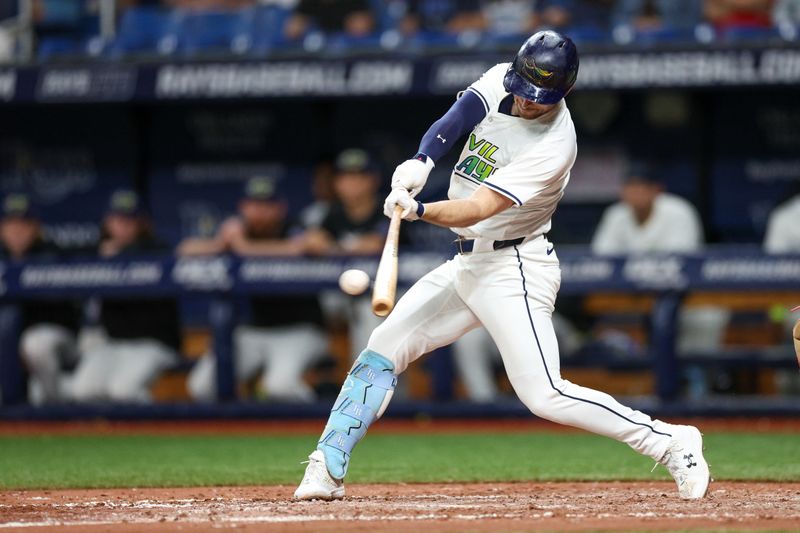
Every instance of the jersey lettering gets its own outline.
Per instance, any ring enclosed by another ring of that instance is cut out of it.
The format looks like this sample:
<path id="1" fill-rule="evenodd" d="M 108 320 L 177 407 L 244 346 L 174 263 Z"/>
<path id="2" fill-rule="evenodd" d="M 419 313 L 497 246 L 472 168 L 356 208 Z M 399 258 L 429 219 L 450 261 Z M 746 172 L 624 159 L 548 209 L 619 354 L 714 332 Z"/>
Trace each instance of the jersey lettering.
<path id="1" fill-rule="evenodd" d="M 490 177 L 497 169 L 497 161 L 492 157 L 499 147 L 483 139 L 477 139 L 474 133 L 471 133 L 468 142 L 468 148 L 471 153 L 477 151 L 477 155 L 469 155 L 456 166 L 456 170 L 467 176 L 482 182 Z"/>
<path id="2" fill-rule="evenodd" d="M 469 151 L 474 151 L 479 147 L 485 143 L 484 139 L 477 141 L 474 133 L 471 133 L 469 139 Z"/>
<path id="3" fill-rule="evenodd" d="M 486 159 L 487 161 L 493 163 L 497 162 L 491 156 L 497 151 L 498 147 L 490 143 L 486 143 L 486 145 L 479 151 L 479 155 Z"/>

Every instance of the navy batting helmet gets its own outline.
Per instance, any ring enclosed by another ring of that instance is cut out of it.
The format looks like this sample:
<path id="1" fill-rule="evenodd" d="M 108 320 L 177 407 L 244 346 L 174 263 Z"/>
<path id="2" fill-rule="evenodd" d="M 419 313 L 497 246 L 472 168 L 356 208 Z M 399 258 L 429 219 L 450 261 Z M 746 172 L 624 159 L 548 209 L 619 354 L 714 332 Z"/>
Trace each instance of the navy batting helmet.
<path id="1" fill-rule="evenodd" d="M 504 78 L 504 88 L 510 93 L 541 104 L 554 104 L 563 98 L 570 90 L 576 81 L 579 64 L 577 50 L 573 41 L 558 32 L 548 30 L 535 33 L 524 43 L 515 57 Z"/>

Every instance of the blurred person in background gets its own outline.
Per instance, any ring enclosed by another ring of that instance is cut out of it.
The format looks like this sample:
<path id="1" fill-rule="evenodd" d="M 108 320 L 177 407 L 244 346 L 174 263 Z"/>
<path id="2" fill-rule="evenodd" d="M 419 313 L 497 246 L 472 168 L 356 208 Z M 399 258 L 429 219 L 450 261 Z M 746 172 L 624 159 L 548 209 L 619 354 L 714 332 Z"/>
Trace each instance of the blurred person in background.
<path id="1" fill-rule="evenodd" d="M 177 251 L 179 255 L 212 255 L 231 253 L 242 256 L 299 256 L 303 250 L 302 240 L 297 238 L 299 232 L 292 222 L 287 218 L 288 210 L 287 204 L 277 191 L 273 179 L 266 177 L 255 177 L 248 180 L 244 189 L 244 193 L 237 206 L 238 214 L 223 221 L 214 237 L 209 239 L 201 238 L 188 238 L 179 244 Z"/>
<path id="2" fill-rule="evenodd" d="M 20 303 L 22 318 L 22 331 L 19 348 L 21 357 L 28 371 L 29 376 L 28 393 L 30 402 L 35 405 L 57 402 L 63 398 L 65 372 L 73 369 L 78 359 L 77 347 L 74 340 L 80 325 L 82 316 L 80 304 L 70 300 L 48 299 L 44 300 L 28 300 Z M 54 260 L 64 253 L 43 238 L 41 224 L 28 197 L 23 194 L 9 194 L 3 201 L 2 221 L 0 221 L 0 261 Z"/>
<path id="3" fill-rule="evenodd" d="M 311 255 L 379 255 L 383 249 L 389 222 L 384 216 L 378 193 L 380 188 L 381 179 L 377 165 L 369 153 L 360 149 L 346 149 L 335 160 L 333 186 L 336 199 L 318 228 L 311 228 L 304 234 L 304 244 L 306 252 Z M 368 293 L 354 299 L 337 290 L 323 293 L 323 305 L 330 320 L 334 320 L 343 316 L 348 317 L 351 344 L 358 346 L 367 340 L 372 330 L 382 320 L 373 314 Z M 403 231 L 403 242 L 407 242 Z"/>
<path id="4" fill-rule="evenodd" d="M 401 31 L 407 35 L 413 35 L 420 32 L 427 33 L 448 33 L 453 34 L 468 31 L 482 31 L 486 25 L 481 8 L 481 3 L 477 0 L 409 0 L 407 12 L 400 24 Z"/>
<path id="5" fill-rule="evenodd" d="M 537 2 L 533 0 L 481 0 L 480 6 L 486 29 L 496 35 L 519 35 L 532 33 L 538 25 L 538 20 L 535 9 Z"/>
<path id="6" fill-rule="evenodd" d="M 800 253 L 800 193 L 775 208 L 769 215 L 763 246 L 765 252 L 769 254 L 793 254 Z"/>
<path id="7" fill-rule="evenodd" d="M 770 28 L 772 24 L 772 13 L 774 0 L 705 0 L 704 11 L 706 19 L 718 29 L 723 30 L 734 28 Z"/>
<path id="8" fill-rule="evenodd" d="M 631 27 L 638 31 L 653 31 L 665 29 L 690 29 L 696 26 L 701 20 L 701 3 L 697 0 L 617 0 L 613 15 L 613 21 L 615 26 L 623 25 Z"/>
<path id="9" fill-rule="evenodd" d="M 4 197 L 2 205 L 2 218 L 0 225 L 0 259 L 7 261 L 20 261 L 33 258 L 53 259 L 59 255 L 59 249 L 52 244 L 45 241 L 43 237 L 42 226 L 37 214 L 27 195 L 19 193 L 13 193 Z"/>
<path id="10" fill-rule="evenodd" d="M 603 31 L 608 29 L 611 13 L 616 1 L 612 0 L 542 0 L 539 10 L 539 21 L 542 26 L 555 29 L 571 28 L 576 31 L 590 28 Z"/>
<path id="11" fill-rule="evenodd" d="M 347 254 L 352 255 L 372 255 L 379 254 L 383 248 L 388 223 L 383 215 L 378 193 L 380 186 L 380 176 L 376 163 L 370 154 L 360 149 L 348 149 L 339 154 L 335 162 L 335 172 L 333 180 L 333 190 L 336 198 L 318 228 L 306 232 L 304 239 L 305 251 L 313 255 Z"/>
<path id="12" fill-rule="evenodd" d="M 700 217 L 695 207 L 688 201 L 681 197 L 664 191 L 663 185 L 649 164 L 636 163 L 631 166 L 621 192 L 621 201 L 609 207 L 604 213 L 591 244 L 592 252 L 599 255 L 638 255 L 654 253 L 675 253 L 688 254 L 701 251 L 704 245 L 704 236 Z M 724 333 L 730 317 L 728 309 L 712 306 L 685 308 L 679 314 L 677 349 L 679 353 L 719 351 Z M 697 397 L 705 394 L 707 387 L 702 376 L 697 376 L 697 369 L 690 370 L 690 393 Z"/>
<path id="13" fill-rule="evenodd" d="M 763 245 L 764 251 L 768 254 L 800 254 L 800 190 L 798 194 L 790 196 L 788 200 L 778 205 L 769 215 Z M 792 330 L 797 317 L 786 310 L 786 306 L 776 305 L 770 309 L 769 318 L 779 324 L 782 322 L 783 334 L 787 345 L 792 341 Z M 796 393 L 800 391 L 800 378 L 795 370 L 786 370 L 776 369 L 776 381 L 780 391 Z"/>
<path id="14" fill-rule="evenodd" d="M 315 228 L 319 228 L 328 213 L 335 198 L 335 193 L 333 185 L 335 173 L 333 162 L 328 159 L 321 159 L 315 166 L 313 172 L 311 188 L 313 200 L 311 204 L 302 209 L 300 216 L 300 221 L 304 229 Z"/>
<path id="15" fill-rule="evenodd" d="M 795 25 L 800 24 L 800 0 L 776 0 L 772 14 L 773 22 L 776 26 L 787 25 Z"/>
<path id="16" fill-rule="evenodd" d="M 18 2 L 9 0 L 2 0 L 0 3 L 0 63 L 4 63 L 13 59 L 15 52 L 15 30 L 13 21 L 7 20 L 17 16 Z"/>
<path id="17" fill-rule="evenodd" d="M 81 355 L 75 371 L 70 380 L 69 393 L 72 400 L 79 402 L 110 400 L 122 402 L 145 403 L 151 401 L 150 386 L 162 372 L 177 362 L 181 336 L 178 306 L 175 297 L 148 298 L 132 296 L 119 297 L 105 297 L 89 304 L 89 328 L 82 331 L 79 346 Z M 102 236 L 97 253 L 103 258 L 132 259 L 162 255 L 169 251 L 153 234 L 149 217 L 136 192 L 124 189 L 113 192 L 102 226 Z"/>
<path id="18" fill-rule="evenodd" d="M 317 297 L 313 295 L 266 295 L 250 297 L 250 322 L 239 326 L 234 331 L 234 364 L 236 381 L 240 384 L 247 383 L 260 376 L 261 393 L 271 400 L 295 402 L 312 402 L 316 394 L 303 378 L 304 372 L 327 353 L 328 342 L 322 328 L 323 318 Z M 287 204 L 279 195 L 272 179 L 256 176 L 247 182 L 243 197 L 239 202 L 237 215 L 224 221 L 213 239 L 188 239 L 179 246 L 178 253 L 183 256 L 230 253 L 245 256 L 296 256 L 302 253 L 302 240 L 297 237 L 295 228 L 287 216 Z M 216 356 L 207 352 L 197 363 L 190 373 L 187 386 L 191 397 L 197 401 L 212 401 L 216 399 Z"/>
<path id="19" fill-rule="evenodd" d="M 695 207 L 688 201 L 678 196 L 665 192 L 662 183 L 654 177 L 653 171 L 646 164 L 633 164 L 622 188 L 621 201 L 610 206 L 604 213 L 592 241 L 592 252 L 602 255 L 622 255 L 634 253 L 662 252 L 687 253 L 699 251 L 703 245 L 703 231 L 699 215 Z"/>
<path id="20" fill-rule="evenodd" d="M 303 38 L 309 31 L 318 30 L 331 34 L 344 33 L 351 37 L 364 37 L 373 33 L 376 28 L 376 23 L 368 0 L 300 0 L 294 12 L 284 26 L 284 35 L 290 42 Z"/>

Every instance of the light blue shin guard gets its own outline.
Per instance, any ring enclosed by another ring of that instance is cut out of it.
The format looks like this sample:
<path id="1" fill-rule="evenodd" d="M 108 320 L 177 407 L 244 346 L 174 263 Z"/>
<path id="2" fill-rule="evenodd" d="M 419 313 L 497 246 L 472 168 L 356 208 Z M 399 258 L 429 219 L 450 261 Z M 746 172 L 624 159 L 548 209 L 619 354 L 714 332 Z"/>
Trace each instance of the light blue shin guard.
<path id="1" fill-rule="evenodd" d="M 329 472 L 334 478 L 341 479 L 345 476 L 352 450 L 363 437 L 371 423 L 381 416 L 392 397 L 398 379 L 394 372 L 394 365 L 387 359 L 374 351 L 366 350 L 361 353 L 348 375 L 333 408 L 317 448 L 324 453 Z"/>

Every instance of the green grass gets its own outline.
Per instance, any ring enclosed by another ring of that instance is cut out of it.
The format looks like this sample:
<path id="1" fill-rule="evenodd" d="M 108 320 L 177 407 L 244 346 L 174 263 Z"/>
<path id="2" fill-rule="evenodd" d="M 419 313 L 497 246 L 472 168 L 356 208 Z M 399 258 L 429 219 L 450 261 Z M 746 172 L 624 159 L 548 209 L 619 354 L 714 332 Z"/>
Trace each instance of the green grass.
<path id="1" fill-rule="evenodd" d="M 0 489 L 104 487 L 293 484 L 300 479 L 304 467 L 299 464 L 314 447 L 316 436 L 164 436 L 8 436 L 0 437 Z M 478 433 L 421 435 L 375 434 L 365 439 L 356 450 L 348 478 L 349 482 L 423 482 L 545 480 L 631 480 L 670 479 L 662 467 L 651 473 L 652 461 L 636 454 L 625 446 L 609 439 L 586 434 L 532 432 L 517 434 Z M 706 435 L 707 457 L 717 480 L 763 480 L 800 481 L 800 435 L 753 433 L 715 433 Z"/>

